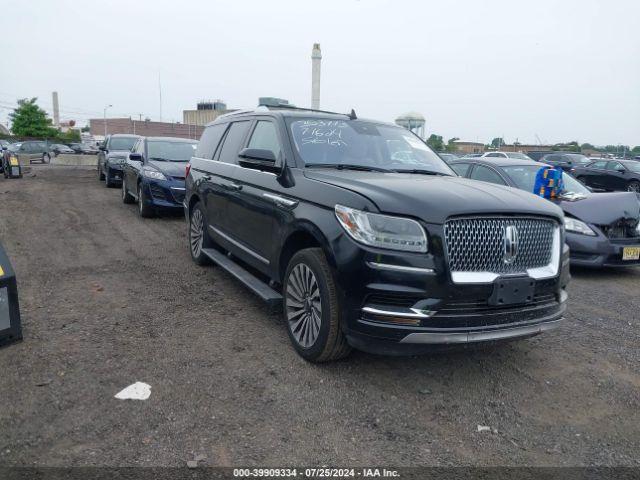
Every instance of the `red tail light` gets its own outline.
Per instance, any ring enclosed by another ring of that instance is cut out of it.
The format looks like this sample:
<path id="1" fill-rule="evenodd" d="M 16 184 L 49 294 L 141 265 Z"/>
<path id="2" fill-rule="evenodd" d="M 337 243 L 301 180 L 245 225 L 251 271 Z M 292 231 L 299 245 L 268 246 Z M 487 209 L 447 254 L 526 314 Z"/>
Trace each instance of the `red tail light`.
<path id="1" fill-rule="evenodd" d="M 191 167 L 190 163 L 187 163 L 185 171 L 185 178 L 188 177 Z"/>

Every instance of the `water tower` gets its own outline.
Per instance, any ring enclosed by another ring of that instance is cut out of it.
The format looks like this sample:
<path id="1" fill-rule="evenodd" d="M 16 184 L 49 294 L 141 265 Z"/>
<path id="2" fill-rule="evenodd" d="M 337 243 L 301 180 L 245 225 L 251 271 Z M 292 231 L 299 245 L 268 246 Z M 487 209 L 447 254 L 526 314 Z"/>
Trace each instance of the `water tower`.
<path id="1" fill-rule="evenodd" d="M 424 139 L 424 135 L 425 119 L 423 115 L 417 112 L 408 112 L 396 118 L 395 123 L 400 126 L 406 128 L 416 134 L 421 138 Z"/>

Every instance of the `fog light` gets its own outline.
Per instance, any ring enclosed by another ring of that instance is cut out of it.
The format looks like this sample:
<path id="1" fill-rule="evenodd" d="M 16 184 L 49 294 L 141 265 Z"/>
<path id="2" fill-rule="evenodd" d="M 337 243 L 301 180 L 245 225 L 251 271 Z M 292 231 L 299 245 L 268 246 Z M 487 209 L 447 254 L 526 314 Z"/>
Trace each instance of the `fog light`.
<path id="1" fill-rule="evenodd" d="M 22 339 L 22 334 L 19 309 L 17 286 L 15 274 L 7 256 L 2 246 L 0 244 L 0 346 L 17 341 Z"/>

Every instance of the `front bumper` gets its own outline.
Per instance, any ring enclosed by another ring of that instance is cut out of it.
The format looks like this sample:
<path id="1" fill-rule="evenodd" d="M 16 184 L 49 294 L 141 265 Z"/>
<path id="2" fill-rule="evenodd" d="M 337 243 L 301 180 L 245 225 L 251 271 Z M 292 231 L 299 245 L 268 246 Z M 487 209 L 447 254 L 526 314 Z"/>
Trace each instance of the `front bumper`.
<path id="1" fill-rule="evenodd" d="M 434 345 L 461 345 L 508 340 L 532 336 L 557 327 L 563 318 L 567 300 L 565 288 L 569 281 L 569 250 L 565 247 L 562 255 L 559 274 L 552 278 L 536 280 L 532 296 L 524 303 L 499 306 L 491 305 L 489 301 L 494 289 L 494 283 L 461 284 L 453 282 L 443 255 L 398 253 L 364 247 L 343 236 L 333 244 L 337 266 L 338 283 L 342 292 L 343 318 L 343 330 L 350 344 L 356 348 L 373 353 L 394 354 L 414 354 L 432 350 Z"/>
<path id="2" fill-rule="evenodd" d="M 145 179 L 143 181 L 142 187 L 145 191 L 145 195 L 147 203 L 154 207 L 166 209 L 182 209 L 185 195 L 185 181 L 172 179 L 164 180 Z"/>
<path id="3" fill-rule="evenodd" d="M 566 232 L 566 242 L 569 246 L 571 251 L 570 260 L 572 266 L 600 268 L 603 267 L 616 267 L 635 266 L 640 265 L 640 260 L 622 261 L 624 247 L 636 246 L 640 246 L 640 238 L 634 239 L 610 239 L 598 232 L 596 236 L 590 236 Z"/>

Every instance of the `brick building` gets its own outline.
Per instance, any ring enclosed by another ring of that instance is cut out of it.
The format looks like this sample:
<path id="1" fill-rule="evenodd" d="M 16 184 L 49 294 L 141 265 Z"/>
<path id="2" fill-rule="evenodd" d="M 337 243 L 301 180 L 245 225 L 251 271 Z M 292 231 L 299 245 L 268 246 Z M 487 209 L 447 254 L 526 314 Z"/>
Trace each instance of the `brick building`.
<path id="1" fill-rule="evenodd" d="M 196 125 L 177 123 L 163 122 L 140 120 L 134 120 L 130 118 L 106 118 L 106 129 L 107 135 L 112 134 L 135 134 L 144 136 L 179 137 L 199 140 L 204 127 Z M 104 119 L 90 119 L 89 122 L 91 135 L 98 137 L 104 136 L 105 132 L 105 123 Z"/>

